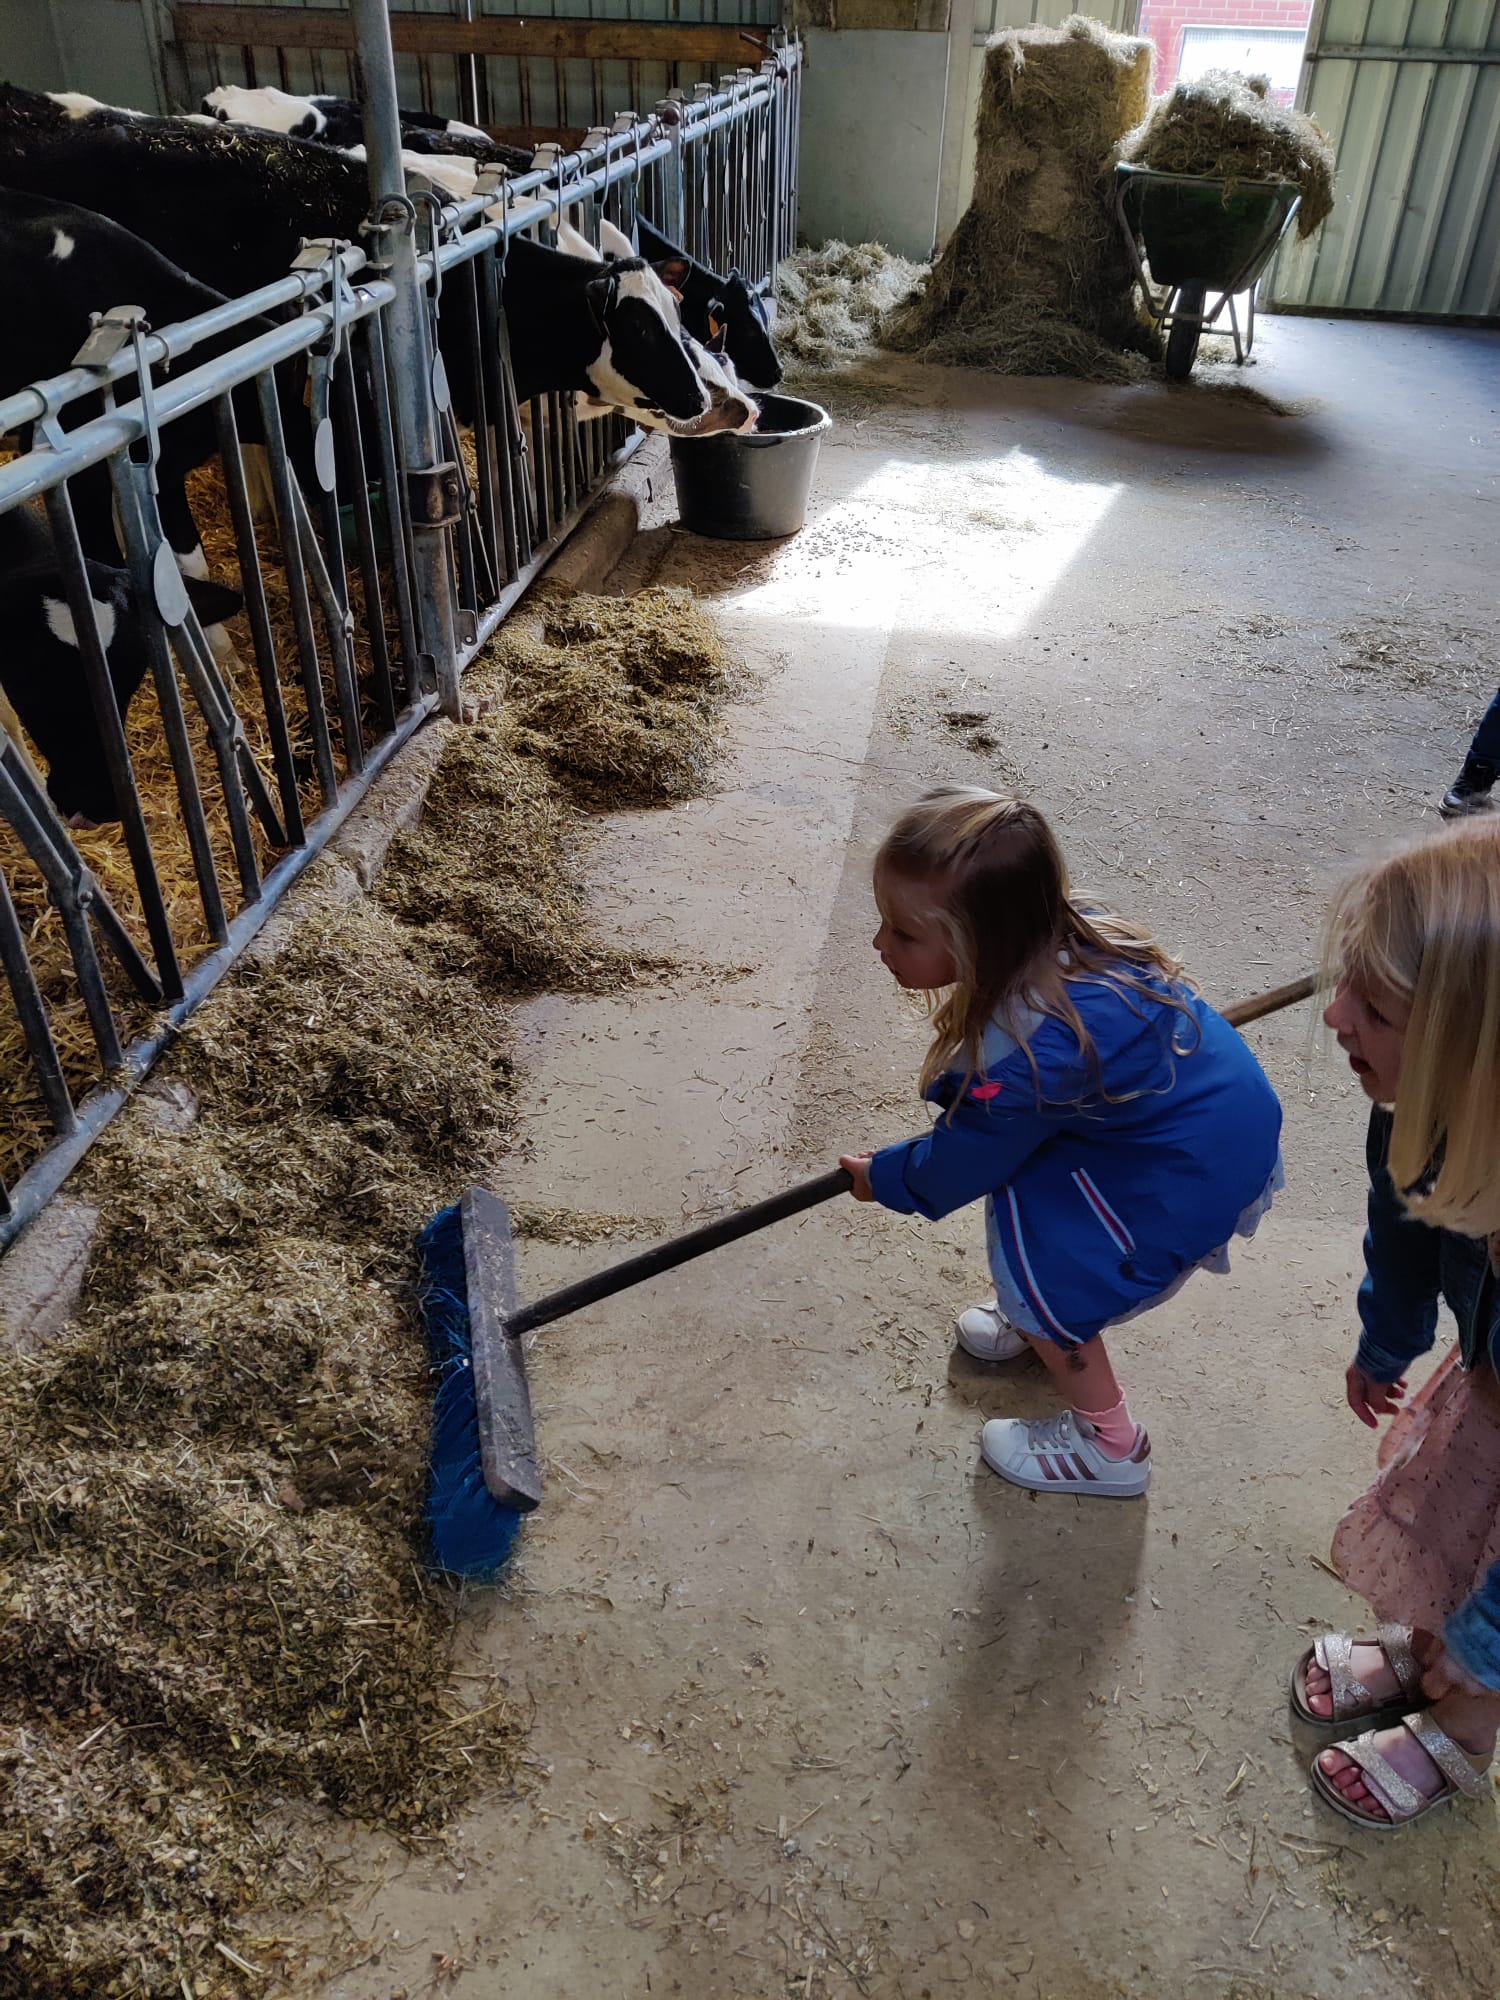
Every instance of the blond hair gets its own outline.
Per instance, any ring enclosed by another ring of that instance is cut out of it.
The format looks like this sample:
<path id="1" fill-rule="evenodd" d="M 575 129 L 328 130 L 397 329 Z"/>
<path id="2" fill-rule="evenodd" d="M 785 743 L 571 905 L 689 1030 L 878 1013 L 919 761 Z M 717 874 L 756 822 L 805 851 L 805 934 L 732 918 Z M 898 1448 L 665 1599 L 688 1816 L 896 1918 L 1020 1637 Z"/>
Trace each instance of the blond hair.
<path id="1" fill-rule="evenodd" d="M 1111 913 L 1082 909 L 1073 902 L 1066 867 L 1055 836 L 1041 812 L 1029 803 L 975 787 L 948 785 L 931 790 L 897 819 L 877 852 L 874 870 L 876 901 L 887 916 L 902 887 L 921 892 L 950 950 L 958 975 L 950 989 L 927 996 L 934 1034 L 919 1079 L 924 1091 L 950 1070 L 963 1069 L 967 1082 L 983 1068 L 983 1032 L 996 1019 L 1025 1047 L 1020 1017 L 1032 1007 L 1061 1020 L 1072 1030 L 1102 1089 L 1096 1050 L 1068 988 L 1075 982 L 1102 984 L 1176 1008 L 1192 1023 L 1195 1042 L 1198 1026 L 1186 1002 L 1163 984 L 1181 979 L 1181 967 L 1144 932 Z"/>
<path id="2" fill-rule="evenodd" d="M 1477 817 L 1359 871 L 1341 889 L 1330 914 L 1324 968 L 1330 985 L 1346 981 L 1376 1003 L 1391 995 L 1409 1010 L 1395 1100 L 1388 1170 L 1414 1217 L 1467 1235 L 1484 1236 L 1500 1228 L 1500 823 Z"/>

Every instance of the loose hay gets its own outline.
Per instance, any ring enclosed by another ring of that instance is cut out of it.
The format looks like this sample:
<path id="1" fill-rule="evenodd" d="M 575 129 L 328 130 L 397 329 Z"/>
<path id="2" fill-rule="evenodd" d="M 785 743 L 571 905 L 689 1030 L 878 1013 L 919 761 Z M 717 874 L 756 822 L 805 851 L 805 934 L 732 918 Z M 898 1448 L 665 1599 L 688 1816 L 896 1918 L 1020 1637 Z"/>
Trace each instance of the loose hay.
<path id="1" fill-rule="evenodd" d="M 341 901 L 330 870 L 279 950 L 241 968 L 190 1020 L 168 1067 L 200 1100 L 199 1121 L 175 1135 L 134 1116 L 106 1132 L 79 1176 L 105 1217 L 78 1323 L 43 1353 L 0 1370 L 0 1884 L 0 1995 L 46 2000 L 224 1999 L 265 1989 L 239 1962 L 287 1971 L 279 1942 L 244 1927 L 257 1904 L 292 1909 L 327 1891 L 309 1807 L 425 1838 L 440 1828 L 478 1781 L 503 1784 L 518 1768 L 521 1732 L 499 1683 L 459 1701 L 450 1690 L 453 1594 L 422 1576 L 417 1560 L 430 1405 L 408 1268 L 411 1231 L 495 1161 L 513 1133 L 517 1085 L 498 997 L 547 984 L 619 984 L 643 963 L 590 938 L 577 852 L 587 810 L 682 796 L 706 780 L 715 713 L 734 677 L 714 628 L 680 592 L 629 600 L 549 599 L 539 640 L 506 634 L 465 686 L 481 704 L 514 695 L 479 726 L 451 731 L 420 828 L 399 842 L 376 898 Z M 547 697 L 545 662 L 567 663 L 569 688 L 603 739 L 622 716 L 625 740 L 652 755 L 611 790 L 610 763 Z M 628 1217 L 569 1218 L 540 1209 L 523 1221 L 554 1241 L 629 1230 Z"/>
<path id="2" fill-rule="evenodd" d="M 816 375 L 849 368 L 877 352 L 880 326 L 887 314 L 916 288 L 929 268 L 896 255 L 877 242 L 851 245 L 835 239 L 818 248 L 802 248 L 782 263 L 777 274 L 778 313 L 774 330 L 775 345 L 789 377 Z"/>
<path id="3" fill-rule="evenodd" d="M 494 694 L 504 711 L 451 739 L 435 776 L 423 825 L 396 841 L 378 891 L 407 924 L 424 929 L 437 960 L 481 982 L 513 990 L 595 990 L 625 986 L 668 965 L 663 957 L 614 946 L 594 936 L 585 919 L 577 847 L 578 812 L 617 806 L 662 805 L 703 790 L 718 745 L 715 717 L 736 679 L 713 623 L 685 591 L 655 588 L 624 600 L 553 589 L 531 600 L 539 616 L 503 626 L 488 654 Z"/>
<path id="4" fill-rule="evenodd" d="M 1119 158 L 1160 171 L 1220 178 L 1228 182 L 1227 195 L 1239 181 L 1287 181 L 1298 185 L 1302 198 L 1296 223 L 1300 237 L 1309 237 L 1333 210 L 1335 190 L 1334 147 L 1315 119 L 1300 111 L 1270 101 L 1268 79 L 1212 70 L 1191 81 L 1181 81 L 1154 105 L 1147 119 L 1121 143 Z"/>
<path id="5" fill-rule="evenodd" d="M 1154 351 L 1154 335 L 1140 318 L 1132 266 L 1109 202 L 1108 171 L 1118 141 L 1146 114 L 1152 45 L 1075 14 L 1060 27 L 1006 30 L 988 43 L 977 132 L 977 162 L 973 201 L 921 289 L 887 315 L 882 336 L 887 345 L 936 361 L 1019 374 L 1065 374 L 1106 381 L 1128 379 L 1143 372 L 1142 355 Z"/>

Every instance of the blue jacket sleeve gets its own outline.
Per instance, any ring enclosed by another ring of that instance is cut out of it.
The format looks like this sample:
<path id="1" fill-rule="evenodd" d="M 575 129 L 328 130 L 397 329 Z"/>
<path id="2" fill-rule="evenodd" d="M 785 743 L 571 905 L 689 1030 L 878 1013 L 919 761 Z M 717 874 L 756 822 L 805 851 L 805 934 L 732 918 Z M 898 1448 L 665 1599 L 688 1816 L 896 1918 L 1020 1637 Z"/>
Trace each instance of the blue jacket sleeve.
<path id="1" fill-rule="evenodd" d="M 1449 1617 L 1445 1632 L 1446 1644 L 1461 1666 L 1483 1685 L 1500 1691 L 1500 1562 L 1496 1562 L 1470 1599 Z"/>
<path id="2" fill-rule="evenodd" d="M 1372 1115 L 1367 1142 L 1370 1183 L 1367 1231 L 1364 1240 L 1366 1273 L 1358 1292 L 1358 1310 L 1362 1328 L 1355 1364 L 1372 1380 L 1388 1384 L 1400 1378 L 1412 1361 L 1432 1347 L 1438 1320 L 1441 1231 L 1411 1218 L 1401 1202 L 1386 1165 L 1392 1121 L 1391 1113 L 1378 1107 Z"/>
<path id="3" fill-rule="evenodd" d="M 1006 1185 L 1028 1157 L 1057 1132 L 1057 1121 L 1033 1109 L 1017 1106 L 1001 1112 L 974 1113 L 961 1108 L 952 1119 L 941 1113 L 929 1134 L 881 1150 L 870 1161 L 871 1186 L 877 1202 L 900 1213 L 917 1213 L 933 1221 Z"/>

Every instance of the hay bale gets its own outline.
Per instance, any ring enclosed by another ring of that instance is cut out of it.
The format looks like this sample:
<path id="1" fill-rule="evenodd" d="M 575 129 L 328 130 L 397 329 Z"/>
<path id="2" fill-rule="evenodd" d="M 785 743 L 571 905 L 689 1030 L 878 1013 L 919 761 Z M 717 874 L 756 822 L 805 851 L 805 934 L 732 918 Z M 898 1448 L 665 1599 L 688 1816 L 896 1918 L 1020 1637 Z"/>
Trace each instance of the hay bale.
<path id="1" fill-rule="evenodd" d="M 800 249 L 780 265 L 777 280 L 778 315 L 774 331 L 776 347 L 789 376 L 817 375 L 854 366 L 877 351 L 880 327 L 887 314 L 917 287 L 928 268 L 899 256 L 877 243 L 851 245 L 834 238 L 820 247 Z"/>
<path id="2" fill-rule="evenodd" d="M 1270 100 L 1268 79 L 1213 70 L 1192 81 L 1180 82 L 1153 106 L 1147 119 L 1120 144 L 1119 159 L 1161 171 L 1221 178 L 1230 184 L 1226 196 L 1238 181 L 1287 181 L 1298 185 L 1302 198 L 1297 220 L 1300 237 L 1309 237 L 1334 209 L 1336 159 L 1332 143 L 1314 118 L 1296 109 L 1279 105 Z"/>
<path id="3" fill-rule="evenodd" d="M 1147 111 L 1152 43 L 1114 33 L 1095 21 L 1075 15 L 1059 27 L 1006 30 L 988 43 L 977 131 L 977 167 L 972 204 L 921 289 L 887 315 L 882 336 L 887 345 L 933 360 L 1018 374 L 1067 374 L 1102 380 L 1124 379 L 1142 371 L 1137 354 L 1154 350 L 1154 335 L 1142 320 L 1135 295 L 1133 269 L 1110 205 L 1109 172 L 1117 145 Z"/>

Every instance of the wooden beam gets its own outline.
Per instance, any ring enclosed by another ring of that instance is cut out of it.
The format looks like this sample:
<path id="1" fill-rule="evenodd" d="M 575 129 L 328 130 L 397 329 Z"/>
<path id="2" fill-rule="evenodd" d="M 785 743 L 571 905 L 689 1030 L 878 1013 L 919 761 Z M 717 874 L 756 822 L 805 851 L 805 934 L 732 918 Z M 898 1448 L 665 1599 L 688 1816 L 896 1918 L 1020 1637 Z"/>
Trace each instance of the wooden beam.
<path id="1" fill-rule="evenodd" d="M 720 25 L 485 16 L 470 22 L 439 15 L 394 11 L 390 17 L 393 47 L 399 54 L 439 54 L 693 63 L 731 67 L 754 66 L 768 50 L 768 33 Z M 174 34 L 178 43 L 196 46 L 275 47 L 325 51 L 354 49 L 352 16 L 332 9 L 197 3 L 174 7 Z"/>

